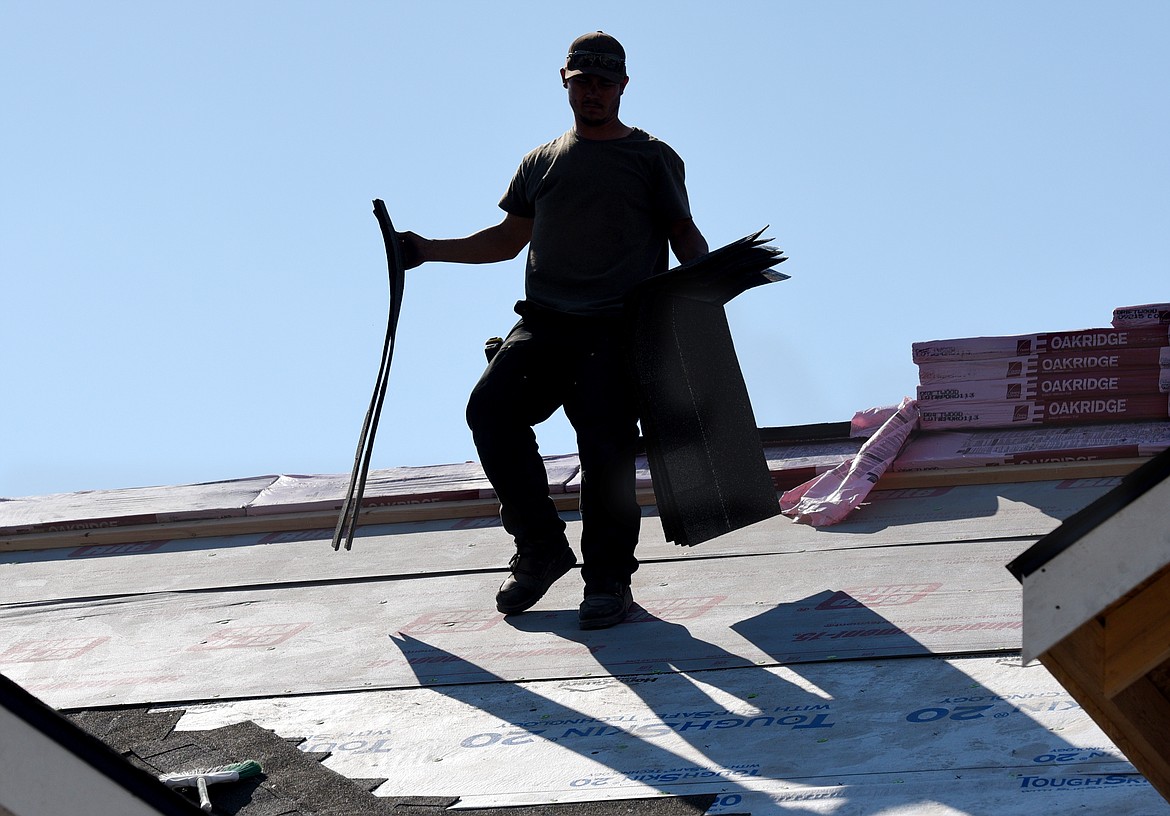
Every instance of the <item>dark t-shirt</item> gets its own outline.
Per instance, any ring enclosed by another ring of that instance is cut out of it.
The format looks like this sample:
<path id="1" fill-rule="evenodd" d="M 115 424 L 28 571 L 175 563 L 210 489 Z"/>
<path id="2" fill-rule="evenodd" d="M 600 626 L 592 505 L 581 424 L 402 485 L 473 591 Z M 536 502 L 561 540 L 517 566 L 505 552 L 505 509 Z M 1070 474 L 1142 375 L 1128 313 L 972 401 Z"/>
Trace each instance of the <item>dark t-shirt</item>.
<path id="1" fill-rule="evenodd" d="M 572 130 L 526 155 L 499 204 L 505 212 L 535 220 L 527 258 L 525 288 L 527 300 L 557 310 L 577 314 L 612 314 L 620 311 L 624 296 L 634 284 L 666 270 L 669 227 L 673 222 L 691 217 L 685 185 L 683 161 L 667 144 L 636 128 L 630 136 L 616 140 L 583 140 Z"/>

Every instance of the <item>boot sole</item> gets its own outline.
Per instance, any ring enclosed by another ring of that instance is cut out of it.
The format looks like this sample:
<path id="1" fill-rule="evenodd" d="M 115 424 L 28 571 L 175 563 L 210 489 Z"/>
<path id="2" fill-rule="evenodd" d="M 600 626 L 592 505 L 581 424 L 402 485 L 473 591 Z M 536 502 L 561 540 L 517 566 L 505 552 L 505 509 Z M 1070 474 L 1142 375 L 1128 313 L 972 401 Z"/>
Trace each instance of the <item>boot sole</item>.
<path id="1" fill-rule="evenodd" d="M 619 616 L 612 616 L 608 618 L 593 619 L 586 621 L 579 621 L 579 627 L 582 630 L 592 630 L 610 628 L 624 622 L 628 614 L 628 609 Z"/>

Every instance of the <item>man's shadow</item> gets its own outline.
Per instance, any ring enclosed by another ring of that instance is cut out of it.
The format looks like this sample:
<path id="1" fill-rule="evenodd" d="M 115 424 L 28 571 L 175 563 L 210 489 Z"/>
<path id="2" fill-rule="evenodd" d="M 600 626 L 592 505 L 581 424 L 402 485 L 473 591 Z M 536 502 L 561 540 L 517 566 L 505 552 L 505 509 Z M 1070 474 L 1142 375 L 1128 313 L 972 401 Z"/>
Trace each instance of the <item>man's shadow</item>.
<path id="1" fill-rule="evenodd" d="M 913 771 L 883 764 L 881 749 L 861 759 L 835 735 L 848 736 L 842 726 L 858 702 L 858 673 L 883 671 L 873 660 L 930 654 L 929 648 L 847 593 L 827 591 L 776 606 L 730 627 L 771 659 L 759 662 L 693 636 L 683 620 L 635 606 L 626 622 L 609 630 L 579 631 L 574 612 L 530 613 L 505 619 L 517 631 L 551 633 L 588 651 L 598 663 L 599 675 L 632 691 L 652 716 L 607 724 L 604 716 L 551 700 L 512 683 L 509 695 L 484 694 L 478 683 L 509 680 L 405 635 L 393 639 L 405 654 L 446 662 L 443 675 L 462 677 L 462 685 L 433 685 L 415 668 L 419 682 L 511 725 L 511 734 L 498 734 L 497 744 L 523 744 L 543 739 L 606 766 L 608 772 L 571 783 L 602 793 L 607 786 L 635 780 L 668 794 L 717 794 L 716 808 L 731 813 L 746 799 L 766 795 L 793 812 L 803 811 L 795 794 L 788 802 L 776 790 L 792 786 L 835 787 L 834 798 L 864 808 L 865 785 L 844 786 L 864 776 Z M 910 736 L 919 755 L 938 762 L 933 769 L 962 773 L 961 765 L 947 765 L 946 755 L 963 756 L 975 723 L 1010 717 L 1010 745 L 1002 745 L 1003 763 L 1038 773 L 1126 762 L 1122 756 L 1087 751 L 1054 735 L 1028 714 L 1027 705 L 1009 703 L 946 660 L 930 659 L 929 688 L 954 690 L 933 698 L 916 698 L 914 688 L 904 688 L 899 698 L 864 702 L 880 711 L 874 723 Z M 953 786 L 895 786 L 897 801 L 885 800 L 874 809 L 942 803 L 961 809 L 970 803 L 959 794 L 947 797 Z M 827 649 L 867 661 L 826 672 Z M 887 733 L 872 733 L 867 748 L 883 745 Z M 769 794 L 759 794 L 760 779 L 775 780 Z"/>
<path id="2" fill-rule="evenodd" d="M 588 789 L 601 799 L 607 787 L 639 781 L 649 788 L 632 794 L 629 787 L 617 794 L 620 799 L 666 793 L 686 799 L 699 815 L 720 801 L 736 804 L 752 793 L 742 779 L 758 774 L 758 767 L 717 768 L 718 783 L 711 784 L 710 762 L 698 761 L 659 743 L 672 732 L 683 733 L 693 746 L 696 742 L 690 732 L 707 731 L 713 720 L 682 710 L 675 682 L 683 674 L 674 668 L 675 663 L 721 663 L 729 667 L 751 667 L 750 661 L 691 638 L 685 628 L 635 609 L 628 624 L 601 632 L 580 632 L 575 611 L 511 616 L 507 622 L 521 631 L 554 633 L 596 654 L 608 652 L 612 659 L 599 661 L 602 671 L 560 680 L 586 692 L 616 682 L 633 690 L 655 716 L 630 722 L 628 716 L 608 717 L 584 706 L 580 709 L 550 699 L 409 635 L 390 636 L 393 642 L 408 658 L 420 684 L 489 715 L 500 723 L 499 730 L 463 739 L 462 746 L 469 749 L 525 745 L 541 739 L 608 767 L 606 771 L 569 781 L 566 787 Z M 725 712 L 720 729 L 733 724 L 761 729 L 774 720 L 748 704 L 741 712 Z M 443 662 L 443 678 L 467 678 L 458 685 L 430 685 L 439 678 L 426 678 L 425 666 Z M 649 623 L 658 652 L 632 657 L 628 647 L 644 644 Z M 485 693 L 485 682 L 510 682 L 508 694 Z M 637 757 L 634 768 L 625 765 L 631 755 Z M 802 701 L 809 697 L 803 690 L 794 689 Z M 712 712 L 726 709 L 708 704 Z M 678 659 L 666 657 L 678 651 Z"/>

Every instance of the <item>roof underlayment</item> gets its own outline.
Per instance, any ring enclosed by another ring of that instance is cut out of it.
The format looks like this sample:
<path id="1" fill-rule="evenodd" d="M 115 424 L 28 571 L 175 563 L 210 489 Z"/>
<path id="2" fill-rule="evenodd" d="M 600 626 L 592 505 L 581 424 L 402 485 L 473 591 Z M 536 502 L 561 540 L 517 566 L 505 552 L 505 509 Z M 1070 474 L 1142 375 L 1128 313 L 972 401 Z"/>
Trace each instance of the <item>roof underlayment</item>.
<path id="1" fill-rule="evenodd" d="M 527 614 L 504 618 L 492 602 L 512 546 L 492 513 L 491 493 L 474 465 L 371 473 L 370 506 L 352 551 L 334 552 L 329 545 L 344 477 L 267 477 L 208 485 L 24 499 L 0 503 L 0 671 L 51 706 L 83 718 L 128 706 L 169 715 L 177 736 L 251 721 L 313 754 L 328 752 L 323 765 L 356 780 L 382 780 L 374 792 L 386 800 L 453 804 L 454 810 L 588 802 L 592 813 L 622 813 L 625 801 L 713 794 L 710 814 L 1022 814 L 1080 808 L 1093 813 L 1168 814 L 1166 804 L 1041 665 L 1021 665 L 1021 588 L 1004 566 L 1065 519 L 1115 486 L 1131 459 L 1007 467 L 887 474 L 854 515 L 820 530 L 778 516 L 688 549 L 667 543 L 651 507 L 647 507 L 631 619 L 612 629 L 582 633 L 575 622 L 582 583 L 574 570 Z M 831 467 L 858 447 L 857 440 L 832 439 L 771 444 L 768 459 L 778 488 Z M 580 525 L 572 505 L 575 457 L 549 460 L 575 547 Z"/>

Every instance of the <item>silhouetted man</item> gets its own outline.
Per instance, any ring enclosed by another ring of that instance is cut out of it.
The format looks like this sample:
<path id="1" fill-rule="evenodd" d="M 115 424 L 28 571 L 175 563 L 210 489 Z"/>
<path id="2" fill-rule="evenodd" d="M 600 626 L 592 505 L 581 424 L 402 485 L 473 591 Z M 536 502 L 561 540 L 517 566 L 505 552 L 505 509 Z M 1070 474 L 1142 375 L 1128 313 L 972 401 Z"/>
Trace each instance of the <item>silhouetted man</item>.
<path id="1" fill-rule="evenodd" d="M 628 82 L 624 49 L 614 37 L 599 31 L 576 38 L 560 73 L 574 118 L 574 128 L 525 156 L 499 204 L 506 214 L 502 222 L 462 239 L 429 240 L 409 232 L 402 234 L 409 267 L 428 261 L 488 263 L 514 258 L 528 245 L 524 299 L 515 305 L 520 317 L 473 390 L 466 414 L 483 467 L 501 503 L 501 520 L 517 544 L 508 575 L 496 597 L 497 609 L 506 614 L 524 612 L 577 563 L 548 490 L 548 480 L 533 428 L 562 406 L 576 432 L 582 477 L 580 501 L 584 590 L 578 618 L 583 629 L 605 628 L 623 621 L 632 601 L 630 587 L 641 516 L 634 489 L 638 409 L 623 303 L 632 286 L 668 268 L 668 245 L 680 263 L 707 253 L 707 242 L 692 220 L 681 158 L 665 143 L 619 120 L 620 101 Z"/>

